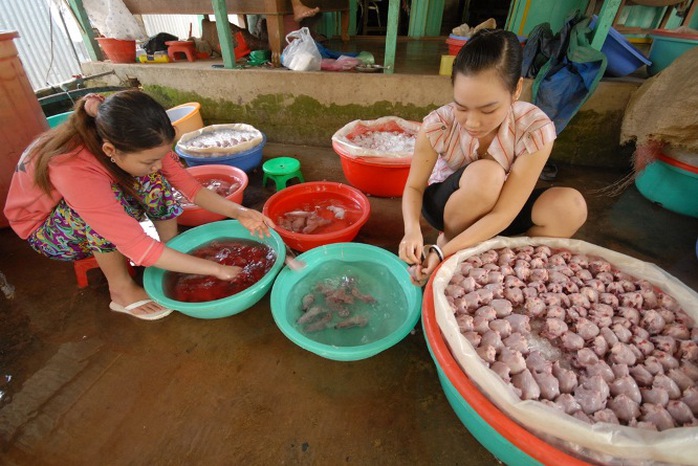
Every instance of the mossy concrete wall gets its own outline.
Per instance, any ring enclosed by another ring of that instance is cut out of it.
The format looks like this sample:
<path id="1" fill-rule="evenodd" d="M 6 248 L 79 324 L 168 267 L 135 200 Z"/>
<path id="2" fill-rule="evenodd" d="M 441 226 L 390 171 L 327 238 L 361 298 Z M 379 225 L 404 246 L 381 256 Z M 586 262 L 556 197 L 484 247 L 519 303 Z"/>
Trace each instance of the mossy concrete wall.
<path id="1" fill-rule="evenodd" d="M 323 146 L 331 146 L 331 136 L 346 123 L 356 119 L 372 119 L 389 115 L 420 121 L 430 111 L 450 101 L 452 97 L 450 79 L 443 76 L 365 74 L 322 72 L 296 72 L 285 70 L 252 69 L 238 70 L 213 69 L 209 62 L 137 65 L 93 62 L 84 65 L 86 73 L 93 74 L 113 69 L 115 73 L 100 80 L 89 81 L 91 86 L 114 85 L 125 82 L 137 82 L 167 108 L 193 101 L 201 103 L 204 124 L 242 122 L 251 124 L 265 133 L 270 142 Z M 583 165 L 616 167 L 628 165 L 632 148 L 621 148 L 618 144 L 622 115 L 632 92 L 639 86 L 635 82 L 602 82 L 593 96 L 582 108 L 558 139 L 553 154 L 555 160 Z M 530 81 L 526 81 L 523 99 L 530 99 Z"/>

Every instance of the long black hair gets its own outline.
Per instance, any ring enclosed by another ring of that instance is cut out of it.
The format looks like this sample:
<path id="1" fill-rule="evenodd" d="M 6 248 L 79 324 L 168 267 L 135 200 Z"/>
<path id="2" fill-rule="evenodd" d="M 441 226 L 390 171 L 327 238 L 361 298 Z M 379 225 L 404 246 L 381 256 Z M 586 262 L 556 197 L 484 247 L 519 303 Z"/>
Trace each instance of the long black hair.
<path id="1" fill-rule="evenodd" d="M 495 69 L 505 85 L 512 93 L 516 90 L 521 74 L 523 55 L 522 48 L 516 35 L 512 32 L 500 29 L 482 29 L 472 36 L 460 50 L 454 62 L 451 79 L 453 83 L 457 74 L 468 76 L 491 69 Z"/>
<path id="2" fill-rule="evenodd" d="M 90 116 L 85 109 L 86 98 L 80 99 L 76 104 L 73 112 L 67 122 L 56 127 L 43 134 L 30 149 L 28 157 L 36 157 L 35 182 L 48 195 L 53 188 L 49 178 L 49 163 L 52 157 L 74 151 L 81 146 L 86 147 L 107 170 L 113 174 L 121 188 L 136 198 L 133 176 L 126 172 L 110 161 L 101 148 L 105 140 L 110 142 L 118 150 L 125 153 L 147 150 L 166 144 L 171 144 L 174 139 L 175 131 L 165 110 L 158 102 L 144 92 L 135 89 L 117 92 L 108 97 L 100 104 L 96 117 Z"/>

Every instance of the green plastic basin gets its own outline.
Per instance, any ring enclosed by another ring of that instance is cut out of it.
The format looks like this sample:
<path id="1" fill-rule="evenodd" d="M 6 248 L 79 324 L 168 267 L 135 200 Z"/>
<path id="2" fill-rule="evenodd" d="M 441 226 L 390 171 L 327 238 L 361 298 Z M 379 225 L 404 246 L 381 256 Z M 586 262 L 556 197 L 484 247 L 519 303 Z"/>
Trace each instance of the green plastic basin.
<path id="1" fill-rule="evenodd" d="M 252 286 L 234 295 L 221 299 L 204 302 L 184 302 L 172 299 L 166 295 L 163 289 L 165 270 L 154 267 L 146 268 L 143 279 L 144 287 L 151 298 L 160 304 L 195 318 L 206 319 L 212 319 L 225 317 L 240 313 L 254 305 L 269 291 L 276 276 L 283 266 L 286 251 L 286 247 L 278 234 L 270 229 L 271 236 L 261 239 L 252 235 L 237 220 L 224 220 L 203 225 L 193 228 L 177 236 L 168 242 L 167 246 L 181 252 L 188 252 L 215 239 L 226 238 L 253 240 L 263 243 L 274 249 L 277 254 L 276 260 L 270 271 L 259 281 Z"/>
<path id="2" fill-rule="evenodd" d="M 67 112 L 66 112 L 47 117 L 47 120 L 50 128 L 54 128 L 60 124 L 68 120 L 73 111 L 69 111 Z"/>
<path id="3" fill-rule="evenodd" d="M 306 265 L 300 270 L 292 270 L 287 267 L 282 270 L 273 286 L 271 294 L 271 305 L 272 315 L 277 325 L 285 336 L 302 348 L 325 358 L 340 361 L 353 361 L 371 357 L 395 345 L 410 333 L 419 320 L 421 308 L 421 289 L 411 283 L 406 264 L 393 254 L 379 247 L 360 243 L 335 243 L 315 248 L 298 256 Z M 300 303 L 301 297 L 315 286 L 319 278 L 332 276 L 336 272 L 350 274 L 358 278 L 362 292 L 370 294 L 376 298 L 375 308 L 370 311 L 367 326 L 345 329 L 330 328 L 314 333 L 307 333 L 295 322 L 302 314 Z"/>
<path id="4" fill-rule="evenodd" d="M 670 211 L 693 217 L 698 217 L 698 168 L 661 155 L 659 159 L 646 166 L 638 175 L 635 180 L 636 187 L 644 197 Z"/>

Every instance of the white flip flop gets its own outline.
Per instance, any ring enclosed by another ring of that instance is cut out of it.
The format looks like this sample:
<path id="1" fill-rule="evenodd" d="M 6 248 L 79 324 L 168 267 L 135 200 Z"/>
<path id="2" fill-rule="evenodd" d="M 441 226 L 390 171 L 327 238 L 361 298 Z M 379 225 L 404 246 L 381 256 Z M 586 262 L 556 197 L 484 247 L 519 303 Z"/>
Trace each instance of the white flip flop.
<path id="1" fill-rule="evenodd" d="M 124 313 L 143 320 L 157 320 L 166 317 L 174 311 L 166 308 L 158 312 L 146 314 L 135 314 L 131 312 L 139 307 L 154 301 L 151 299 L 146 299 L 144 300 L 138 301 L 126 306 L 120 305 L 114 302 L 110 302 L 109 307 L 112 311 Z"/>

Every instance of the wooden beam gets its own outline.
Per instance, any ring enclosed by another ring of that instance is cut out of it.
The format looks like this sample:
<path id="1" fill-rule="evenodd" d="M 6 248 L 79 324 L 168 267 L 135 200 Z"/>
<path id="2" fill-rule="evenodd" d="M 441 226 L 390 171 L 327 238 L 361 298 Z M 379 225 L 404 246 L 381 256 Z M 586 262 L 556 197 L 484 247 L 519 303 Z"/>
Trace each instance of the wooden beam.
<path id="1" fill-rule="evenodd" d="M 225 0 L 211 0 L 216 19 L 216 25 L 219 41 L 221 48 L 221 53 L 224 63 L 224 67 L 229 69 L 235 67 L 235 56 L 232 35 L 229 23 L 227 8 Z"/>
<path id="2" fill-rule="evenodd" d="M 397 41 L 399 16 L 400 0 L 389 0 L 389 5 L 387 23 L 386 42 L 384 66 L 386 69 L 383 71 L 388 74 L 393 74 L 395 70 L 395 60 Z"/>
<path id="3" fill-rule="evenodd" d="M 89 56 L 92 61 L 101 61 L 103 57 L 101 49 L 95 39 L 94 33 L 82 0 L 69 0 L 69 5 L 74 15 L 80 26 L 81 34 Z"/>
<path id="4" fill-rule="evenodd" d="M 591 47 L 596 50 L 600 51 L 605 41 L 609 31 L 612 26 L 622 0 L 604 0 L 601 10 L 598 16 L 598 20 L 594 32 Z"/>

